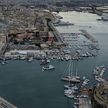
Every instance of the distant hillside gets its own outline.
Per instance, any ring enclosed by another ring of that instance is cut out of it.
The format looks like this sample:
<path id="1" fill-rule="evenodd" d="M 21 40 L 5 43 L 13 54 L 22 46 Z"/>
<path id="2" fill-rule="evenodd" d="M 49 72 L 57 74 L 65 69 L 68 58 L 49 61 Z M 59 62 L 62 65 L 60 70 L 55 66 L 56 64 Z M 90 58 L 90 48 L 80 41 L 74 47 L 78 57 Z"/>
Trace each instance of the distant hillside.
<path id="1" fill-rule="evenodd" d="M 33 2 L 34 3 L 42 3 L 42 4 L 46 3 L 50 3 L 61 2 L 65 2 L 63 1 L 68 2 L 78 2 L 76 3 L 80 2 L 84 2 L 93 3 L 93 2 L 100 3 L 108 3 L 108 0 L 0 0 L 1 3 L 4 4 L 28 4 Z"/>

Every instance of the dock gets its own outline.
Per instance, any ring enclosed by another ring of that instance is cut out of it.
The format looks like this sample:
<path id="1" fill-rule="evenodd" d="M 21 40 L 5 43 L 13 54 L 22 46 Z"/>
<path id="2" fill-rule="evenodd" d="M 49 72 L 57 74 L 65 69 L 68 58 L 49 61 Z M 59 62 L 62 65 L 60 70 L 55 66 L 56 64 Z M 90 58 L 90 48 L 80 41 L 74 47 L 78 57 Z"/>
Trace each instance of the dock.
<path id="1" fill-rule="evenodd" d="M 80 30 L 86 38 L 90 40 L 91 42 L 95 43 L 99 42 L 94 38 L 95 37 L 90 34 L 85 30 Z"/>
<path id="2" fill-rule="evenodd" d="M 1 97 L 0 98 L 0 108 L 18 108 L 6 100 Z"/>
<path id="3" fill-rule="evenodd" d="M 89 98 L 85 98 L 81 97 L 80 99 L 79 97 L 79 108 L 92 108 L 91 104 L 91 100 Z"/>
<path id="4" fill-rule="evenodd" d="M 81 93 L 78 99 L 79 103 L 79 107 L 77 108 L 92 108 L 91 97 L 90 99 L 88 88 L 82 88 Z"/>

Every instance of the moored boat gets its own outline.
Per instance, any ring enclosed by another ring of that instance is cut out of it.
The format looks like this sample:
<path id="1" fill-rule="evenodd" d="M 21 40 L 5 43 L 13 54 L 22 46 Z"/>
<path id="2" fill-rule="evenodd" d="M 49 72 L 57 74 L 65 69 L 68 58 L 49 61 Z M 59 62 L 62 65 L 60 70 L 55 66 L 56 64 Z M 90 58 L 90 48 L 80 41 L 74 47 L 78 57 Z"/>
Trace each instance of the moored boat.
<path id="1" fill-rule="evenodd" d="M 42 67 L 42 71 L 49 70 L 54 70 L 56 68 L 52 65 L 47 65 L 49 66 L 44 66 Z"/>

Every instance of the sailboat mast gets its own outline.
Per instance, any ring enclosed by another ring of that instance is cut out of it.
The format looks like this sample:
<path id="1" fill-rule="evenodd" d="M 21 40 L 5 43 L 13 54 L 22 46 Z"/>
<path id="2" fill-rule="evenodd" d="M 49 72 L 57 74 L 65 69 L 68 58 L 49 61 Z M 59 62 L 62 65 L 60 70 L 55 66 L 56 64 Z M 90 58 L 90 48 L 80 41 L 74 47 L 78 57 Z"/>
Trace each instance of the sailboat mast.
<path id="1" fill-rule="evenodd" d="M 76 65 L 75 70 L 76 76 L 77 78 L 78 70 L 78 61 L 76 61 Z"/>
<path id="2" fill-rule="evenodd" d="M 71 69 L 71 78 L 73 75 L 73 70 L 74 72 L 73 67 L 73 63 L 71 59 L 71 66 L 72 64 Z"/>

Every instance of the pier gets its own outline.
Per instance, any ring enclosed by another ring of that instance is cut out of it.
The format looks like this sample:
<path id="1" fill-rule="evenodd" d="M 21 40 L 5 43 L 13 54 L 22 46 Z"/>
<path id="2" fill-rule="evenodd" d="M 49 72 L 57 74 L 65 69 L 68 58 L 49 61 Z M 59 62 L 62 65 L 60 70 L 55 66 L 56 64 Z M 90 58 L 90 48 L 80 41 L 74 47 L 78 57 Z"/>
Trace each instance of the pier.
<path id="1" fill-rule="evenodd" d="M 63 36 L 70 36 L 68 37 L 72 36 L 75 36 L 82 35 L 82 33 L 59 33 Z"/>
<path id="2" fill-rule="evenodd" d="M 81 97 L 80 99 L 79 97 L 79 108 L 92 108 L 91 104 L 91 100 L 89 98 L 85 98 Z"/>
<path id="3" fill-rule="evenodd" d="M 91 42 L 96 43 L 98 42 L 94 37 L 85 30 L 80 30 L 86 38 L 90 40 Z"/>
<path id="4" fill-rule="evenodd" d="M 0 108 L 18 108 L 6 100 L 1 97 L 0 98 Z"/>
<path id="5" fill-rule="evenodd" d="M 49 26 L 52 30 L 54 34 L 54 35 L 58 41 L 60 43 L 65 44 L 60 34 L 56 28 L 54 26 L 52 22 L 49 22 L 48 24 Z"/>

